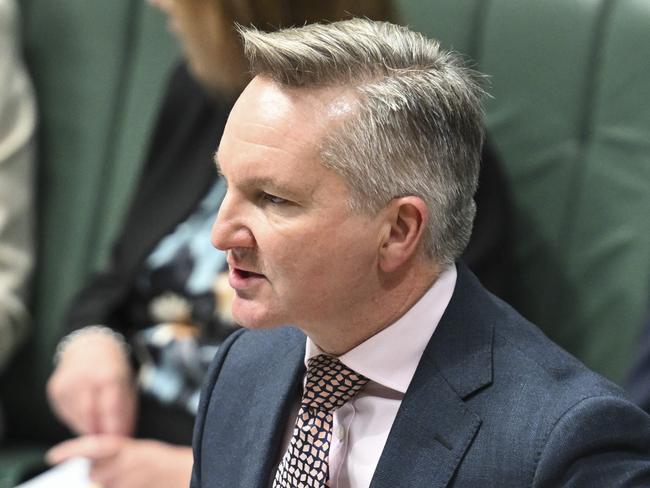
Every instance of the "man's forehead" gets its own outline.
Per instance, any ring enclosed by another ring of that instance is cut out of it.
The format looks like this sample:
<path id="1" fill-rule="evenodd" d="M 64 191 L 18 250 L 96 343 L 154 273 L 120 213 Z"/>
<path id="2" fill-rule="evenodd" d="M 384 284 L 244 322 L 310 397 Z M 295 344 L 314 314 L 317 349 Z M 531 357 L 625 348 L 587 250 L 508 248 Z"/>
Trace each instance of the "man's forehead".
<path id="1" fill-rule="evenodd" d="M 296 122 L 301 119 L 310 123 L 316 123 L 326 126 L 339 123 L 353 112 L 357 106 L 358 100 L 352 88 L 343 86 L 311 87 L 293 87 L 280 84 L 267 77 L 257 75 L 248 85 L 237 102 L 233 110 L 244 109 L 248 114 L 253 113 L 269 122 L 281 122 L 289 119 Z"/>
<path id="2" fill-rule="evenodd" d="M 237 173 L 239 177 L 273 163 L 297 167 L 309 160 L 320 160 L 318 148 L 328 133 L 354 110 L 349 89 L 339 88 L 294 88 L 281 85 L 267 78 L 256 77 L 243 92 L 232 110 L 215 158 L 218 169 L 221 171 L 232 162 L 239 163 Z"/>
<path id="3" fill-rule="evenodd" d="M 324 137 L 355 110 L 356 101 L 351 94 L 351 89 L 342 87 L 314 88 L 297 88 L 284 86 L 268 78 L 257 76 L 246 88 L 231 111 L 218 151 L 218 157 L 225 163 L 238 153 L 244 159 L 256 159 L 260 161 L 283 152 L 288 158 L 297 159 L 312 158 L 316 156 L 316 151 Z M 278 158 L 286 157 L 279 154 Z"/>

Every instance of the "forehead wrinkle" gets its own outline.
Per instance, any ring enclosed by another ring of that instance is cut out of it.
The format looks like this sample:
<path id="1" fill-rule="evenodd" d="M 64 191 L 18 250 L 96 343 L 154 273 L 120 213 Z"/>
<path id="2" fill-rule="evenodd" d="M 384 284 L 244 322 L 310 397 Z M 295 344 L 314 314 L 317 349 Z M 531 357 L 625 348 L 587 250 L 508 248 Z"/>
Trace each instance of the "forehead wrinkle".
<path id="1" fill-rule="evenodd" d="M 237 143 L 237 148 L 240 152 L 240 154 L 245 155 L 247 160 L 253 159 L 257 162 L 261 162 L 269 159 L 272 157 L 276 157 L 276 153 L 280 153 L 281 156 L 289 156 L 283 158 L 284 160 L 291 159 L 295 159 L 293 153 L 272 143 L 248 141 L 246 140 L 239 140 Z M 243 151 L 248 151 L 253 154 L 244 153 Z"/>
<path id="2" fill-rule="evenodd" d="M 279 118 L 268 123 L 264 123 L 253 121 L 249 121 L 239 124 L 238 129 L 246 136 L 237 138 L 236 144 L 243 144 L 285 153 L 290 154 L 292 149 L 309 150 L 317 141 L 308 138 L 302 137 L 297 132 L 296 128 L 310 122 L 303 117 L 290 119 L 286 118 Z M 318 139 L 323 139 L 323 127 L 319 125 L 320 130 L 313 135 Z"/>
<path id="3" fill-rule="evenodd" d="M 287 127 L 282 131 L 277 125 L 269 123 L 264 123 L 256 121 L 247 121 L 246 123 L 241 125 L 245 126 L 249 126 L 252 128 L 260 128 L 277 133 L 276 136 L 283 136 L 291 132 L 291 128 L 287 123 Z M 277 119 L 281 121 L 283 119 Z"/>

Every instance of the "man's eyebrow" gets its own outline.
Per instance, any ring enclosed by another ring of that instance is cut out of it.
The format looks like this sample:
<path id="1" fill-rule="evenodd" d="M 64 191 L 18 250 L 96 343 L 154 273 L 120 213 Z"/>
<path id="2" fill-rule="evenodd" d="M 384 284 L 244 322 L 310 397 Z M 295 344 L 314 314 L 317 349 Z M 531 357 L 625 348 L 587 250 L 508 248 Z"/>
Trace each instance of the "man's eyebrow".
<path id="1" fill-rule="evenodd" d="M 257 188 L 264 189 L 272 193 L 277 193 L 281 196 L 286 198 L 298 200 L 300 198 L 300 194 L 294 186 L 278 180 L 272 177 L 260 176 L 254 176 L 244 180 L 242 183 L 249 188 Z"/>
<path id="2" fill-rule="evenodd" d="M 257 187 L 267 187 L 269 190 L 281 192 L 285 195 L 289 197 L 297 198 L 298 196 L 295 189 L 292 186 L 277 180 L 271 177 L 255 176 L 245 180 L 245 184 L 248 186 Z M 224 178 L 220 165 L 218 157 L 218 150 L 214 155 L 213 159 L 216 167 L 217 172 L 220 177 Z"/>

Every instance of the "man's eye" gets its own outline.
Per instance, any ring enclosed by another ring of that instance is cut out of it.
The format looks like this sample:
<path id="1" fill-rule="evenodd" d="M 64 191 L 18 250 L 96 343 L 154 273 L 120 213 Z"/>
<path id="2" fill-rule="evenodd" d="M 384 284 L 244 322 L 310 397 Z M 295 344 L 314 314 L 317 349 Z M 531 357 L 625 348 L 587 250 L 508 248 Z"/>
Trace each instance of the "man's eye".
<path id="1" fill-rule="evenodd" d="M 276 205 L 279 204 L 287 203 L 287 200 L 286 200 L 282 198 L 271 194 L 265 193 L 263 195 L 263 199 L 268 202 Z"/>

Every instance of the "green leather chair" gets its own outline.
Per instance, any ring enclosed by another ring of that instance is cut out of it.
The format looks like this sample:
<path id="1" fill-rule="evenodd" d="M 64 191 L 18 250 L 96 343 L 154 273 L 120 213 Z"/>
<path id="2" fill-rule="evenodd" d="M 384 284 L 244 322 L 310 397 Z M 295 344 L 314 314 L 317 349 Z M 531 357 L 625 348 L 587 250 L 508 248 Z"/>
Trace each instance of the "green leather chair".
<path id="1" fill-rule="evenodd" d="M 492 98 L 486 100 L 487 129 L 502 158 L 514 198 L 515 306 L 589 366 L 616 380 L 621 380 L 629 365 L 650 289 L 650 1 L 640 0 L 397 0 L 404 22 L 463 53 L 490 77 Z M 65 304 L 90 271 L 105 262 L 108 244 L 129 201 L 168 68 L 179 53 L 165 30 L 163 19 L 139 0 L 92 2 L 85 0 L 23 0 L 26 51 L 35 81 L 41 111 L 39 196 L 40 200 L 39 265 L 34 299 L 35 319 L 32 340 L 0 384 L 0 395 L 8 405 L 11 445 L 0 451 L 0 488 L 11 486 L 42 454 L 43 446 L 60 439 L 62 433 L 48 412 L 42 389 L 50 372 L 53 348 L 60 337 Z"/>
<path id="2" fill-rule="evenodd" d="M 45 382 L 51 371 L 53 350 L 61 336 L 63 315 L 68 302 L 90 272 L 105 261 L 111 239 L 129 202 L 170 67 L 179 54 L 175 41 L 167 32 L 163 16 L 141 0 L 113 0 L 106 2 L 79 0 L 21 0 L 25 54 L 35 85 L 40 113 L 38 194 L 39 208 L 38 241 L 38 263 L 33 300 L 34 318 L 31 338 L 0 382 L 0 396 L 6 408 L 8 441 L 0 447 L 0 488 L 11 487 L 24 475 L 26 468 L 40 465 L 45 446 L 62 439 L 64 433 L 51 416 L 44 395 Z"/>
<path id="3" fill-rule="evenodd" d="M 549 335 L 591 367 L 616 381 L 622 380 L 632 358 L 644 310 L 650 296 L 650 3 L 646 0 L 438 0 L 432 1 L 400 0 L 406 22 L 475 60 L 476 66 L 490 76 L 492 97 L 486 101 L 487 129 L 502 158 L 513 193 L 515 217 L 512 233 L 515 251 L 515 306 Z"/>

